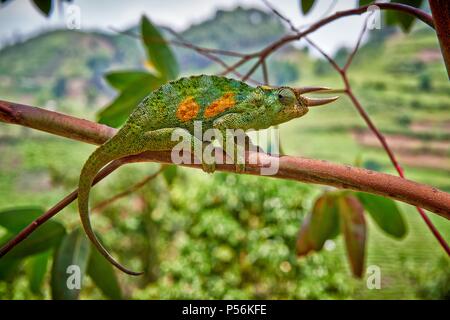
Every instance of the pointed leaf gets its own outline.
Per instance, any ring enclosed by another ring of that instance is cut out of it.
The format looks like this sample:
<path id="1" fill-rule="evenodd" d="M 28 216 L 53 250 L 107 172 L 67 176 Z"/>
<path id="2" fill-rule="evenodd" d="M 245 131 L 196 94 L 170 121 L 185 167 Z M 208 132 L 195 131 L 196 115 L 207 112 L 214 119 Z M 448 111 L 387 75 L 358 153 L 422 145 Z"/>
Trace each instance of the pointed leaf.
<path id="1" fill-rule="evenodd" d="M 397 11 L 390 10 L 386 12 L 386 21 L 387 25 L 392 25 L 399 24 L 404 32 L 409 32 L 415 20 L 414 16 Z M 420 8 L 422 4 L 423 0 L 392 0 L 391 2 L 399 3 L 408 5 L 416 8 Z"/>
<path id="2" fill-rule="evenodd" d="M 100 123 L 106 124 L 115 127 L 119 127 L 124 123 L 131 113 L 146 96 L 152 91 L 157 88 L 162 84 L 162 80 L 148 73 L 147 73 L 144 78 L 139 79 L 132 83 L 122 91 L 120 95 L 108 106 L 103 109 L 98 115 Z"/>
<path id="3" fill-rule="evenodd" d="M 302 11 L 304 15 L 308 14 L 308 13 L 312 8 L 314 4 L 314 0 L 300 0 L 300 6 Z"/>
<path id="4" fill-rule="evenodd" d="M 104 76 L 107 82 L 113 87 L 118 90 L 123 90 L 132 84 L 145 83 L 148 81 L 148 78 L 153 78 L 153 75 L 147 76 L 150 74 L 145 71 L 115 71 L 109 73 Z"/>
<path id="5" fill-rule="evenodd" d="M 58 245 L 63 237 L 65 233 L 65 228 L 61 223 L 54 221 L 48 221 L 42 225 L 38 228 L 28 237 L 7 253 L 6 257 L 13 258 L 21 258 L 45 251 L 54 247 Z"/>
<path id="6" fill-rule="evenodd" d="M 401 238 L 405 236 L 407 232 L 406 224 L 402 215 L 397 205 L 393 200 L 379 196 L 366 193 L 355 193 L 364 208 L 371 216 L 379 227 L 388 234 L 396 238 Z"/>
<path id="7" fill-rule="evenodd" d="M 49 16 L 52 10 L 52 0 L 33 0 L 33 2 L 38 9 L 46 16 Z"/>
<path id="8" fill-rule="evenodd" d="M 359 7 L 365 6 L 371 4 L 375 2 L 375 0 L 359 0 Z"/>
<path id="9" fill-rule="evenodd" d="M 95 248 L 91 247 L 91 252 L 87 272 L 93 281 L 102 292 L 107 297 L 111 299 L 122 299 L 122 294 L 116 274 L 113 267 Z"/>
<path id="10" fill-rule="evenodd" d="M 18 207 L 0 211 L 0 226 L 5 228 L 12 233 L 18 233 L 40 215 L 45 212 L 42 208 L 38 207 Z"/>
<path id="11" fill-rule="evenodd" d="M 144 44 L 146 48 L 149 61 L 161 75 L 164 79 L 170 80 L 174 79 L 178 76 L 179 68 L 177 61 L 172 51 L 159 31 L 150 21 L 146 16 L 142 16 L 141 21 L 141 33 Z"/>
<path id="12" fill-rule="evenodd" d="M 365 256 L 366 231 L 366 224 L 363 212 L 364 208 L 355 196 L 347 194 L 339 197 L 339 211 L 341 218 L 341 227 L 344 237 L 347 250 L 347 254 L 349 259 L 353 275 L 357 277 L 362 277 L 363 273 Z"/>
<path id="13" fill-rule="evenodd" d="M 42 286 L 47 270 L 48 262 L 52 252 L 53 251 L 49 250 L 48 251 L 41 253 L 30 258 L 29 265 L 28 278 L 30 290 L 32 292 L 35 294 L 41 294 L 41 290 Z"/>
<path id="14" fill-rule="evenodd" d="M 52 298 L 59 300 L 73 300 L 78 298 L 88 262 L 90 251 L 90 243 L 84 234 L 81 229 L 77 228 L 71 233 L 66 236 L 59 247 L 55 252 L 51 274 L 51 284 Z"/>

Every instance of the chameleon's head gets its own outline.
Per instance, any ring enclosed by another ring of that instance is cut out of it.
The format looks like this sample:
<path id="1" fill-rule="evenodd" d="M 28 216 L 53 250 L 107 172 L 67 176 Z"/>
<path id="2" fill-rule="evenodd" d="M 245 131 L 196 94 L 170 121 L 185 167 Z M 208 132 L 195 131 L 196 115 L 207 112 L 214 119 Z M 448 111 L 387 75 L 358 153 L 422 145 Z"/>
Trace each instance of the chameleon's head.
<path id="1" fill-rule="evenodd" d="M 330 90 L 329 88 L 321 87 L 316 87 L 294 88 L 287 87 L 269 88 L 262 87 L 267 102 L 267 107 L 271 109 L 272 113 L 272 121 L 271 125 L 274 125 L 286 122 L 292 119 L 300 117 L 304 115 L 308 112 L 310 107 L 313 107 L 327 104 L 334 101 L 339 97 L 321 98 L 310 98 L 303 95 L 306 93 Z"/>

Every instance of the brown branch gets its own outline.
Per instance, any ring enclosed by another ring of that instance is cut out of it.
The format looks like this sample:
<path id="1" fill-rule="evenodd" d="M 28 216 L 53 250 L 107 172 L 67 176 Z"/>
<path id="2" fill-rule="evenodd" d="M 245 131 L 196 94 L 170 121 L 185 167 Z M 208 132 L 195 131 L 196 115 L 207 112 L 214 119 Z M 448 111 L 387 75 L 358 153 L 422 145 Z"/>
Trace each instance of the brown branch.
<path id="1" fill-rule="evenodd" d="M 39 130 L 49 132 L 53 134 L 80 141 L 96 144 L 100 144 L 106 141 L 107 139 L 115 134 L 117 130 L 108 126 L 91 122 L 86 120 L 63 114 L 25 105 L 0 100 L 0 121 L 13 124 L 17 124 Z M 74 127 L 80 128 L 73 131 Z M 95 136 L 91 133 L 95 131 Z"/>
<path id="2" fill-rule="evenodd" d="M 259 158 L 274 161 L 280 161 L 280 171 L 273 177 L 286 178 L 313 183 L 329 185 L 341 188 L 350 189 L 378 194 L 415 205 L 423 203 L 425 208 L 450 220 L 450 195 L 434 188 L 390 175 L 327 162 L 322 160 L 318 160 L 287 156 L 280 157 L 270 156 L 260 153 Z M 106 126 L 58 113 L 41 109 L 0 100 L 0 120 L 11 117 L 19 108 L 22 116 L 12 123 L 42 130 L 29 121 L 22 122 L 21 119 L 29 119 L 28 112 L 32 113 L 37 122 L 40 109 L 44 117 L 48 118 L 48 114 L 54 114 L 51 121 L 47 122 L 46 132 L 67 137 L 72 137 L 77 140 L 98 144 L 103 143 L 114 134 L 115 129 L 105 130 Z M 170 152 L 148 152 L 143 156 L 128 157 L 124 161 L 129 162 L 134 159 L 167 163 L 171 163 Z M 247 173 L 258 174 L 260 165 L 249 164 Z M 233 171 L 234 167 L 230 165 L 218 165 L 218 170 L 227 171 Z M 62 124 L 67 129 L 62 133 L 59 128 Z M 199 165 L 187 165 L 191 167 L 202 167 Z M 106 136 L 105 132 L 110 132 Z"/>
<path id="3" fill-rule="evenodd" d="M 393 176 L 372 171 L 334 164 L 323 161 L 285 156 L 277 158 L 258 153 L 258 157 L 280 162 L 280 170 L 274 177 L 289 179 L 311 183 L 323 184 L 337 187 L 374 193 L 412 204 L 421 206 L 450 220 L 450 195 L 434 188 L 404 179 L 400 179 Z M 104 142 L 115 133 L 115 129 L 73 117 L 28 106 L 0 101 L 0 121 L 26 126 L 58 135 L 90 143 L 99 144 Z M 225 70 L 222 75 L 232 72 L 236 74 L 236 68 L 255 58 L 259 58 L 257 62 L 243 78 L 247 80 L 260 64 L 263 64 L 263 73 L 266 58 L 272 53 L 289 42 L 298 40 L 328 23 L 343 17 L 367 12 L 367 6 L 354 9 L 338 12 L 313 24 L 303 32 L 281 38 L 260 51 L 250 54 L 232 53 L 242 59 L 230 66 L 224 63 Z M 77 191 L 74 191 L 50 210 L 27 227 L 17 236 L 0 249 L 0 257 L 10 250 L 13 246 L 23 240 L 40 225 L 65 207 L 77 197 Z M 101 173 L 108 174 L 125 162 L 156 161 L 166 163 L 171 162 L 170 153 L 164 152 L 159 153 L 147 152 L 147 153 L 115 161 L 103 169 L 96 178 L 96 182 L 102 179 Z M 378 3 L 378 7 L 383 10 L 397 10 L 415 16 L 434 28 L 433 18 L 421 10 L 406 5 L 391 3 Z M 247 174 L 259 174 L 259 166 L 248 165 Z M 218 170 L 234 172 L 234 166 L 226 165 L 219 165 Z M 210 49 L 204 48 L 203 53 L 207 52 L 211 53 Z M 223 51 L 215 54 L 227 54 Z"/>
<path id="4" fill-rule="evenodd" d="M 271 4 L 268 0 L 262 0 L 263 3 L 276 15 L 283 21 L 288 24 L 289 28 L 295 33 L 299 33 L 300 31 L 293 23 L 293 22 L 282 14 L 273 6 Z"/>
<path id="5" fill-rule="evenodd" d="M 446 0 L 429 0 L 431 10 L 435 25 L 436 33 L 439 40 L 441 51 L 443 56 L 447 71 L 449 79 L 450 79 L 450 1 Z"/>

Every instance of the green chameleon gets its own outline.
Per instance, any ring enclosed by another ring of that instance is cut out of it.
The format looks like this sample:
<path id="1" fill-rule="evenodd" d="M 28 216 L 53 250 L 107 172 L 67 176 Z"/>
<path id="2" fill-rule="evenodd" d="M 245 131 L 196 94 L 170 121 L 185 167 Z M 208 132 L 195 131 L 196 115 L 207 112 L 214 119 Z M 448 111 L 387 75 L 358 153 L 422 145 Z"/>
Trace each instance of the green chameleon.
<path id="1" fill-rule="evenodd" d="M 137 107 L 117 134 L 102 145 L 92 154 L 86 162 L 81 172 L 78 193 L 78 202 L 80 217 L 86 234 L 102 255 L 116 267 L 126 273 L 133 275 L 139 275 L 140 273 L 129 270 L 116 261 L 100 243 L 92 229 L 89 216 L 89 195 L 93 179 L 103 166 L 116 159 L 149 151 L 170 150 L 180 142 L 171 140 L 173 131 L 181 129 L 191 136 L 192 145 L 199 142 L 204 146 L 203 142 L 193 136 L 194 121 L 201 121 L 203 129 L 217 129 L 226 137 L 226 129 L 256 130 L 264 129 L 304 115 L 308 112 L 308 107 L 325 104 L 334 101 L 338 97 L 319 99 L 308 98 L 301 95 L 304 93 L 328 89 L 314 87 L 299 89 L 294 89 L 287 87 L 272 88 L 266 87 L 252 87 L 240 81 L 217 76 L 200 75 L 183 78 L 164 84 L 158 89 L 150 93 Z M 216 164 L 202 160 L 203 171 L 213 172 Z M 238 162 L 236 156 L 236 172 L 245 171 L 244 161 Z M 232 147 L 237 148 L 233 140 Z"/>

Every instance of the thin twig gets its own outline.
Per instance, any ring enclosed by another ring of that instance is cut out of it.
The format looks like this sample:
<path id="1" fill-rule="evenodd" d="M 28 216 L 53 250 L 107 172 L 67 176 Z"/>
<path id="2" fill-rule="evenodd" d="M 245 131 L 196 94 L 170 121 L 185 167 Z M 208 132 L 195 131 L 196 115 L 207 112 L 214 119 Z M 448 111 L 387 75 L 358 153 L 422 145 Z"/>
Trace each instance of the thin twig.
<path id="1" fill-rule="evenodd" d="M 275 177 L 328 185 L 355 190 L 370 192 L 423 207 L 450 220 L 450 195 L 433 188 L 389 175 L 351 167 L 338 165 L 316 160 L 284 156 L 276 159 L 280 162 L 280 169 Z M 111 128 L 61 114 L 23 105 L 0 101 L 0 121 L 22 125 L 70 138 L 91 143 L 101 143 L 106 141 L 105 137 L 114 135 L 115 130 Z M 366 12 L 369 6 L 364 6 L 359 8 L 338 12 L 324 19 L 318 21 L 305 30 L 296 34 L 285 36 L 274 42 L 257 52 L 246 54 L 239 54 L 240 60 L 225 68 L 222 76 L 235 71 L 238 67 L 257 57 L 257 62 L 244 77 L 248 79 L 261 63 L 265 63 L 265 59 L 279 48 L 292 41 L 299 40 L 323 26 L 335 20 L 352 15 L 358 15 Z M 53 216 L 77 197 L 78 192 L 74 191 L 49 211 L 26 228 L 16 237 L 0 250 L 1 256 L 7 252 L 6 247 L 10 249 L 16 244 L 23 240 L 41 224 Z M 434 29 L 434 23 L 432 17 L 423 11 L 410 6 L 394 3 L 376 3 L 381 10 L 397 10 L 414 16 L 423 21 Z M 138 161 L 153 161 L 167 163 L 171 162 L 170 153 L 164 152 L 146 152 L 145 154 L 129 157 L 123 161 L 127 162 Z M 250 165 L 246 173 L 260 174 L 258 166 Z M 217 170 L 234 171 L 233 166 L 219 165 Z M 267 161 L 274 157 L 263 154 L 257 154 Z"/>

